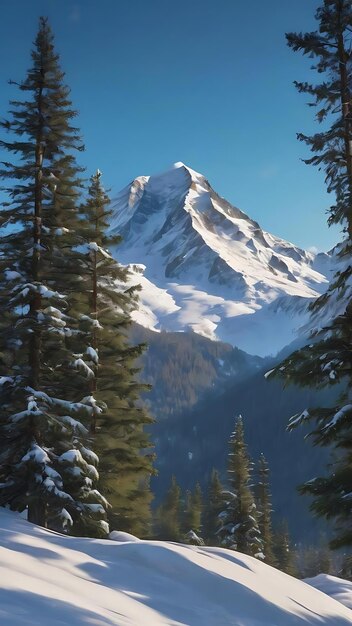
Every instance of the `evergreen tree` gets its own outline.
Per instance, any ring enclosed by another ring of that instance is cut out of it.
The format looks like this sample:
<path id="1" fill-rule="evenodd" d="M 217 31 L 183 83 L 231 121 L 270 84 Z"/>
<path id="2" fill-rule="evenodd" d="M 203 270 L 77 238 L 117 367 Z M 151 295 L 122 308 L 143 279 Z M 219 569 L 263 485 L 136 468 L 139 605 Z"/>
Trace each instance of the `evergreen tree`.
<path id="1" fill-rule="evenodd" d="M 331 556 L 330 551 L 327 544 L 318 546 L 317 552 L 317 568 L 319 573 L 331 574 L 332 564 Z"/>
<path id="2" fill-rule="evenodd" d="M 213 468 L 208 489 L 206 494 L 204 508 L 204 522 L 203 526 L 204 530 L 203 532 L 205 539 L 207 545 L 219 545 L 219 535 L 217 534 L 219 529 L 219 514 L 223 511 L 224 501 L 224 495 L 223 497 L 224 488 L 220 480 L 218 471 Z"/>
<path id="3" fill-rule="evenodd" d="M 186 535 L 189 530 L 192 529 L 193 514 L 192 499 L 192 493 L 190 490 L 186 490 L 183 507 L 182 513 L 182 517 L 181 528 L 183 534 Z"/>
<path id="4" fill-rule="evenodd" d="M 186 537 L 192 531 L 196 536 L 200 537 L 202 525 L 202 508 L 203 510 L 202 493 L 201 488 L 199 483 L 197 483 L 193 493 L 189 491 L 186 492 L 185 504 L 182 523 L 183 532 Z"/>
<path id="5" fill-rule="evenodd" d="M 301 579 L 314 577 L 320 574 L 331 574 L 331 562 L 330 553 L 327 544 L 320 543 L 322 545 L 313 545 L 301 547 L 296 551 L 296 558 L 298 574 Z"/>
<path id="6" fill-rule="evenodd" d="M 158 508 L 156 515 L 156 534 L 157 538 L 168 541 L 181 541 L 182 537 L 181 526 L 181 490 L 176 480 L 175 476 L 172 476 L 170 487 L 167 492 L 164 500 Z"/>
<path id="7" fill-rule="evenodd" d="M 295 559 L 295 555 L 292 549 L 290 539 L 287 521 L 283 520 L 275 530 L 273 546 L 274 553 L 277 563 L 277 567 L 282 571 L 290 575 L 295 576 L 296 574 Z"/>
<path id="8" fill-rule="evenodd" d="M 85 211 L 85 238 L 88 243 L 86 253 L 86 266 L 90 277 L 86 287 L 90 315 L 94 320 L 94 326 L 90 325 L 85 314 L 81 319 L 81 331 L 88 333 L 89 345 L 83 358 L 85 365 L 94 370 L 95 376 L 91 378 L 91 391 L 101 409 L 92 415 L 91 430 L 101 455 L 100 476 L 102 485 L 112 506 L 110 517 L 111 527 L 138 535 L 148 536 L 151 517 L 150 508 L 151 494 L 149 484 L 150 477 L 153 472 L 151 444 L 144 427 L 154 422 L 139 401 L 141 392 L 149 388 L 137 380 L 136 360 L 146 348 L 143 344 L 129 345 L 127 333 L 131 320 L 131 312 L 137 305 L 139 287 L 127 287 L 128 269 L 118 264 L 112 256 L 110 250 L 115 248 L 121 238 L 108 233 L 109 219 L 112 213 L 109 198 L 101 183 L 101 174 L 98 170 L 91 178 Z M 87 308 L 84 302 L 83 311 Z"/>
<path id="9" fill-rule="evenodd" d="M 352 267 L 351 259 L 352 245 L 352 78 L 351 70 L 352 52 L 351 42 L 352 8 L 350 0 L 324 0 L 315 14 L 319 25 L 317 31 L 303 34 L 291 33 L 287 35 L 288 44 L 293 50 L 302 52 L 315 60 L 313 67 L 325 80 L 318 84 L 296 83 L 298 90 L 313 97 L 311 105 L 317 108 L 317 120 L 330 126 L 325 131 L 317 133 L 310 137 L 300 134 L 298 138 L 306 143 L 314 154 L 307 162 L 325 170 L 327 189 L 335 195 L 335 202 L 329 212 L 329 224 L 343 224 L 346 237 L 339 249 L 339 268 L 327 292 L 313 304 L 311 325 L 314 329 L 309 345 L 293 353 L 273 371 L 272 375 L 282 376 L 288 382 L 319 388 L 340 384 L 344 390 L 339 403 L 331 407 L 307 409 L 291 418 L 290 427 L 309 422 L 315 423 L 311 434 L 316 444 L 335 447 L 336 452 L 329 475 L 308 481 L 300 490 L 314 496 L 312 508 L 319 515 L 335 519 L 336 535 L 330 546 L 335 547 L 352 544 L 352 511 L 350 494 L 352 490 L 352 455 L 351 450 L 352 428 L 352 404 L 351 400 L 352 370 Z"/>
<path id="10" fill-rule="evenodd" d="M 66 340 L 77 332 L 70 295 L 80 287 L 82 257 L 78 251 L 80 218 L 77 206 L 81 181 L 73 152 L 83 149 L 76 131 L 71 122 L 75 115 L 53 45 L 53 36 L 46 20 L 42 17 L 32 53 L 32 64 L 25 80 L 17 85 L 24 99 L 12 101 L 9 119 L 0 126 L 11 134 L 11 141 L 0 140 L 0 146 L 13 155 L 12 161 L 5 162 L 0 173 L 8 198 L 0 215 L 0 305 L 3 316 L 0 331 L 0 348 L 4 376 L 0 377 L 0 401 L 2 408 L 0 427 L 0 503 L 17 510 L 28 508 L 28 517 L 31 522 L 62 529 L 77 523 L 102 537 L 109 531 L 104 514 L 108 503 L 95 488 L 98 477 L 96 456 L 89 448 L 87 425 L 94 409 L 94 401 L 88 393 L 87 375 L 79 370 L 79 363 L 68 347 Z"/>
<path id="11" fill-rule="evenodd" d="M 323 0 L 316 12 L 316 18 L 319 30 L 306 33 L 290 33 L 286 34 L 288 46 L 316 60 L 312 67 L 319 76 L 323 75 L 325 80 L 315 85 L 305 82 L 295 82 L 296 87 L 300 93 L 308 94 L 314 99 L 308 104 L 317 109 L 316 121 L 330 123 L 329 129 L 310 136 L 299 134 L 297 138 L 307 144 L 314 156 L 304 162 L 325 170 L 328 191 L 335 193 L 335 204 L 329 209 L 329 224 L 342 224 L 352 240 L 352 147 L 351 82 L 350 65 L 352 57 L 351 42 L 352 8 L 350 0 Z"/>
<path id="12" fill-rule="evenodd" d="M 276 560 L 273 551 L 272 511 L 271 494 L 269 480 L 269 466 L 263 454 L 261 454 L 259 458 L 258 467 L 258 478 L 255 490 L 257 509 L 258 523 L 263 545 L 264 561 L 270 565 L 276 565 Z"/>
<path id="13" fill-rule="evenodd" d="M 228 464 L 228 480 L 229 490 L 223 492 L 225 503 L 225 508 L 219 515 L 221 526 L 218 532 L 222 545 L 259 558 L 263 557 L 262 551 L 263 547 L 257 520 L 256 508 L 250 482 L 251 476 L 251 465 L 248 455 L 244 437 L 243 421 L 241 415 L 236 419 L 235 428 L 230 440 L 230 450 Z"/>
<path id="14" fill-rule="evenodd" d="M 343 557 L 341 570 L 338 575 L 345 579 L 348 580 L 352 581 L 352 558 L 351 554 L 345 554 Z"/>

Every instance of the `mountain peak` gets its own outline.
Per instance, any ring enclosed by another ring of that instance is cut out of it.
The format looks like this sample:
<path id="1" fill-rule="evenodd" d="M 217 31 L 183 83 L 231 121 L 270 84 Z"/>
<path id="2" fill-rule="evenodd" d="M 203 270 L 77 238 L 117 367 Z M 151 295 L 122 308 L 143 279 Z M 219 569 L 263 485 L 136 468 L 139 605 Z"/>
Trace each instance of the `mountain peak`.
<path id="1" fill-rule="evenodd" d="M 187 165 L 180 161 L 173 164 L 172 169 L 182 169 L 182 168 L 188 172 L 191 176 L 192 180 L 204 180 L 205 178 L 202 174 L 196 171 Z"/>
<path id="2" fill-rule="evenodd" d="M 328 262 L 324 267 L 324 274 L 313 269 L 314 255 L 261 229 L 258 223 L 216 193 L 204 176 L 181 162 L 176 162 L 172 168 L 163 173 L 148 177 L 138 177 L 118 195 L 113 205 L 114 213 L 110 228 L 123 236 L 123 242 L 116 251 L 117 257 L 122 263 L 145 266 L 144 275 L 133 278 L 144 286 L 141 296 L 142 307 L 146 312 L 145 325 L 156 330 L 192 330 L 211 338 L 224 340 L 252 353 L 263 355 L 275 352 L 294 339 L 293 328 L 303 325 L 308 302 L 324 290 L 327 280 Z M 141 308 L 139 314 L 139 323 L 143 323 Z"/>

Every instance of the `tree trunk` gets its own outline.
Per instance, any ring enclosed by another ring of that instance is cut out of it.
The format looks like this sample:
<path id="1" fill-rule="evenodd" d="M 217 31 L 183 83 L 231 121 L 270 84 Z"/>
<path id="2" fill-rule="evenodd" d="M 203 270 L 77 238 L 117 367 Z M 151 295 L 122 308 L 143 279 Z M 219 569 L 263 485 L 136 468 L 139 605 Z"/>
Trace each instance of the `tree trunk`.
<path id="1" fill-rule="evenodd" d="M 98 296 L 97 273 L 97 251 L 93 249 L 93 257 L 92 262 L 93 266 L 92 275 L 92 294 L 91 313 L 93 317 L 96 322 L 98 321 Z M 93 396 L 96 394 L 97 388 L 98 364 L 97 363 L 94 377 L 91 381 L 91 393 Z M 94 325 L 92 336 L 92 347 L 97 351 L 97 329 Z M 94 435 L 96 432 L 96 413 L 94 409 L 93 411 L 91 425 L 91 431 Z M 96 214 L 95 227 L 96 236 L 98 232 L 98 217 Z"/>
<path id="2" fill-rule="evenodd" d="M 41 121 L 38 129 L 36 141 L 35 164 L 34 210 L 33 239 L 32 268 L 32 279 L 33 283 L 37 283 L 39 278 L 41 234 L 42 192 L 43 158 L 43 147 L 42 143 L 43 133 L 43 122 Z M 41 306 L 41 297 L 39 293 L 35 293 L 30 306 L 30 316 L 35 320 L 35 327 L 30 340 L 29 349 L 30 385 L 35 389 L 39 387 L 40 371 L 40 333 L 36 323 L 37 314 Z M 42 121 L 42 88 L 40 88 L 38 95 L 38 118 Z"/>
<path id="3" fill-rule="evenodd" d="M 47 523 L 46 519 L 47 517 L 46 512 L 46 505 L 44 501 L 40 498 L 36 498 L 33 502 L 28 505 L 28 521 L 32 523 L 43 527 L 47 527 Z"/>
<path id="4" fill-rule="evenodd" d="M 39 279 L 39 272 L 41 256 L 40 250 L 41 240 L 41 234 L 42 192 L 43 158 L 44 153 L 43 144 L 42 90 L 42 86 L 38 90 L 37 111 L 40 122 L 36 138 L 35 165 L 34 206 L 33 241 L 32 266 L 32 281 L 36 287 Z M 40 382 L 41 333 L 37 323 L 37 314 L 41 307 L 42 296 L 36 291 L 31 302 L 30 307 L 29 316 L 34 322 L 34 332 L 31 333 L 29 344 L 29 353 L 28 357 L 29 367 L 29 386 L 36 390 L 39 388 Z M 28 518 L 31 522 L 44 527 L 46 526 L 46 506 L 39 495 L 34 497 L 33 494 L 28 506 Z M 30 423 L 31 435 L 33 440 L 40 445 L 40 434 L 37 427 L 35 417 L 33 416 Z M 44 74 L 42 71 L 42 80 L 44 83 Z"/>

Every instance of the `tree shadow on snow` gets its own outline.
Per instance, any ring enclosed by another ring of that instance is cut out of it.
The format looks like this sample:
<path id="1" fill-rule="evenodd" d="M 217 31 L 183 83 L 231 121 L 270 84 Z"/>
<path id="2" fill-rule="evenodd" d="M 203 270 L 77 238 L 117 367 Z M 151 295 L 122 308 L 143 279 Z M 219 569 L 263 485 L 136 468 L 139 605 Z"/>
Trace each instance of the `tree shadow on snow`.
<path id="1" fill-rule="evenodd" d="M 101 617 L 97 612 L 84 609 L 76 606 L 70 603 L 40 595 L 29 591 L 18 591 L 3 589 L 0 592 L 0 623 L 4 626 L 37 626 L 41 625 L 54 626 L 61 626 L 65 625 L 76 626 L 112 626 L 113 622 L 108 619 Z"/>
<path id="2" fill-rule="evenodd" d="M 158 543 L 120 544 L 116 547 L 112 546 L 101 565 L 89 562 L 78 566 L 100 584 L 119 589 L 137 601 L 157 611 L 170 620 L 193 626 L 235 626 L 239 624 L 267 624 L 271 626 L 327 625 L 332 626 L 351 626 L 351 620 L 340 617 L 328 617 L 315 614 L 310 608 L 300 605 L 307 613 L 299 615 L 300 611 L 294 613 L 278 607 L 241 583 L 211 571 Z M 292 611 L 299 602 L 293 600 Z M 118 567 L 120 558 L 122 567 Z"/>
<path id="3" fill-rule="evenodd" d="M 228 578 L 190 560 L 191 549 L 183 555 L 173 550 L 173 545 L 168 546 L 157 542 L 121 543 L 63 536 L 34 527 L 27 533 L 43 540 L 47 546 L 39 547 L 23 545 L 20 537 L 11 531 L 5 534 L 3 545 L 43 559 L 60 558 L 60 554 L 50 550 L 50 545 L 85 553 L 88 561 L 75 565 L 77 570 L 89 575 L 91 582 L 118 590 L 133 599 L 135 603 L 152 608 L 165 617 L 165 624 L 172 620 L 193 626 L 236 626 L 240 624 L 266 624 L 273 626 L 351 626 L 351 618 L 320 616 L 311 609 L 299 603 L 300 598 L 292 599 L 292 613 L 274 604 L 240 582 Z M 51 626 L 66 624 L 76 626 L 84 624 L 106 626 L 115 623 L 99 617 L 98 613 L 81 609 L 69 603 L 51 600 L 36 594 L 8 591 L 0 592 L 0 623 L 9 626 L 36 626 L 43 623 L 43 615 L 48 611 Z M 250 571 L 235 554 L 201 551 L 214 559 L 220 556 Z M 21 609 L 27 611 L 26 619 L 21 619 Z M 55 602 L 54 621 L 50 617 Z M 120 613 L 116 605 L 116 616 Z M 24 532 L 22 526 L 18 532 Z M 6 610 L 6 619 L 2 619 Z"/>

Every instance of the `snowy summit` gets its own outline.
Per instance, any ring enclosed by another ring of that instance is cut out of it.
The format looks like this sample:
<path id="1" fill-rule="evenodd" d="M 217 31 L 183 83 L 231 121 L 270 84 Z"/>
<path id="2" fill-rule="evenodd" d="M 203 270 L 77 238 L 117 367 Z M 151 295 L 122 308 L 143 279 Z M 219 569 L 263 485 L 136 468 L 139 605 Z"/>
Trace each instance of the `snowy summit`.
<path id="1" fill-rule="evenodd" d="M 216 193 L 204 176 L 178 161 L 170 170 L 156 176 L 140 176 L 120 192 L 113 203 L 114 213 L 111 223 L 111 231 L 123 235 L 123 243 L 114 251 L 121 262 L 132 265 L 137 274 L 131 280 L 142 284 L 141 305 L 134 318 L 137 322 L 152 329 L 177 331 L 192 330 L 204 336 L 229 342 L 247 351 L 261 355 L 272 354 L 294 339 L 294 331 L 305 323 L 308 302 L 326 289 L 330 272 L 330 257 L 326 254 L 314 255 L 261 229 L 258 223 Z"/>

